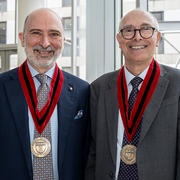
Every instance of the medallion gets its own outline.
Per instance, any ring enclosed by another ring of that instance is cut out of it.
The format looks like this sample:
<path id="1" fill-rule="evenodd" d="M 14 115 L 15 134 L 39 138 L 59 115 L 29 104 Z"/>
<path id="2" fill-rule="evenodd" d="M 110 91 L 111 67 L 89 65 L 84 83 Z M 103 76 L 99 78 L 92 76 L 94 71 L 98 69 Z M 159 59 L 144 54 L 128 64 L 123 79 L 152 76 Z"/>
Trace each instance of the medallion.
<path id="1" fill-rule="evenodd" d="M 136 146 L 129 144 L 128 144 L 124 146 L 121 151 L 121 160 L 126 164 L 131 165 L 135 163 L 136 163 Z"/>
<path id="2" fill-rule="evenodd" d="M 47 139 L 43 137 L 39 137 L 35 139 L 34 139 L 31 145 L 31 151 L 33 154 L 34 155 L 37 157 L 41 158 L 46 156 L 47 155 L 48 155 L 51 150 L 51 145 L 48 139 Z"/>

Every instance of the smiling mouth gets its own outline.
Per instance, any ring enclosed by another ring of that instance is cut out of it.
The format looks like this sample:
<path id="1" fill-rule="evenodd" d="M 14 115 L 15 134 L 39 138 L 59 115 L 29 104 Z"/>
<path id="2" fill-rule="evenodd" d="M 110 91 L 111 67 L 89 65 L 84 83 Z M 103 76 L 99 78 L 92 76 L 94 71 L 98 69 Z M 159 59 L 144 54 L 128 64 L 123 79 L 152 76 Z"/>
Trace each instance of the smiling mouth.
<path id="1" fill-rule="evenodd" d="M 52 55 L 54 55 L 54 51 L 53 50 L 49 51 L 42 50 L 44 51 L 40 50 L 34 49 L 36 50 L 33 50 L 34 53 L 38 53 L 40 56 L 45 57 Z"/>
<path id="2" fill-rule="evenodd" d="M 132 49 L 136 49 L 134 50 L 143 49 L 147 47 L 147 45 L 144 45 L 142 46 L 128 46 Z"/>

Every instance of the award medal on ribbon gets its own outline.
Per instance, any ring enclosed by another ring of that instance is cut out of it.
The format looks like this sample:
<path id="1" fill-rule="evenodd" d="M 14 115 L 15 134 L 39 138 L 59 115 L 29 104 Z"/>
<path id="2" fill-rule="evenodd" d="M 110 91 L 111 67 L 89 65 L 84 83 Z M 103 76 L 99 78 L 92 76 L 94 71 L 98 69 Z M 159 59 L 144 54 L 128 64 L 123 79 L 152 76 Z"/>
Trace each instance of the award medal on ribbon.
<path id="1" fill-rule="evenodd" d="M 129 144 L 128 144 L 124 146 L 121 151 L 121 158 L 123 162 L 129 165 L 131 165 L 135 163 L 136 161 L 136 146 Z"/>
<path id="2" fill-rule="evenodd" d="M 31 145 L 31 151 L 35 156 L 40 158 L 44 157 L 49 154 L 49 153 L 51 150 L 51 145 L 48 139 L 47 139 L 43 137 L 39 137 L 35 139 L 34 139 Z"/>
<path id="3" fill-rule="evenodd" d="M 45 104 L 43 108 L 39 111 L 37 107 L 38 103 L 37 95 L 35 85 L 27 64 L 27 60 L 20 66 L 18 74 L 20 81 L 21 86 L 27 102 L 29 108 L 36 128 L 40 135 L 42 133 L 49 121 L 60 96 L 63 84 L 63 74 L 62 72 L 58 67 L 56 63 L 55 69 L 52 80 L 51 80 L 49 96 L 47 103 Z M 47 138 L 42 137 L 41 137 L 34 139 L 31 146 L 31 150 L 34 155 L 38 157 L 43 157 L 47 155 L 50 151 L 51 149 L 51 145 Z"/>
<path id="4" fill-rule="evenodd" d="M 136 163 L 136 146 L 132 145 L 131 143 L 132 139 L 141 120 L 144 112 L 146 108 L 149 103 L 152 96 L 157 85 L 160 75 L 160 67 L 158 63 L 158 62 L 153 59 L 150 65 L 147 73 L 138 94 L 132 110 L 131 113 L 129 120 L 128 117 L 128 107 L 129 109 L 128 100 L 128 93 L 126 79 L 125 80 L 124 65 L 121 69 L 118 76 L 117 85 L 117 90 L 118 102 L 121 115 L 126 135 L 127 135 L 127 139 L 129 142 L 129 144 L 124 146 L 121 151 L 121 158 L 123 162 L 130 165 Z"/>

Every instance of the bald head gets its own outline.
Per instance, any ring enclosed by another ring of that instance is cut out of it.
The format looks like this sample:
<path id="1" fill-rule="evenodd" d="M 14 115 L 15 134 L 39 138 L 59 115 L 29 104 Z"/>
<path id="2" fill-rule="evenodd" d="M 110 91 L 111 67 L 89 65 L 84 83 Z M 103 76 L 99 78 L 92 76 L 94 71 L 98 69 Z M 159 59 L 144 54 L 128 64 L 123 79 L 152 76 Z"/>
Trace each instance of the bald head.
<path id="1" fill-rule="evenodd" d="M 139 9 L 134 9 L 136 10 L 133 10 L 129 12 L 121 19 L 119 27 L 119 30 L 123 28 L 123 27 L 127 22 L 127 20 L 129 17 L 133 17 L 134 20 L 138 19 L 140 17 L 145 17 L 149 19 L 154 27 L 158 30 L 159 30 L 159 27 L 157 19 L 149 12 Z"/>
<path id="2" fill-rule="evenodd" d="M 38 9 L 30 13 L 26 18 L 24 23 L 24 27 L 23 29 L 24 35 L 27 28 L 28 25 L 29 27 L 29 22 L 31 22 L 31 20 L 35 17 L 44 18 L 48 15 L 49 16 L 54 16 L 55 19 L 56 17 L 62 30 L 62 32 L 64 32 L 62 22 L 60 17 L 57 13 L 52 10 L 48 8 L 42 8 Z"/>
<path id="3" fill-rule="evenodd" d="M 135 9 L 126 14 L 122 19 L 120 23 L 119 31 L 116 36 L 120 47 L 123 53 L 125 60 L 125 64 L 127 68 L 130 72 L 136 76 L 140 74 L 142 72 L 149 66 L 152 61 L 156 47 L 158 47 L 161 36 L 161 34 L 158 30 L 158 23 L 151 13 L 139 9 Z"/>
<path id="4" fill-rule="evenodd" d="M 38 72 L 43 73 L 50 69 L 55 63 L 62 51 L 64 46 L 64 33 L 62 23 L 60 17 L 53 11 L 49 9 L 45 8 L 41 8 L 41 9 L 36 10 L 29 14 L 26 19 L 24 26 L 24 32 L 19 32 L 19 37 L 21 41 L 22 46 L 25 47 L 25 50 L 27 57 L 28 62 L 30 63 L 32 67 L 38 71 Z"/>

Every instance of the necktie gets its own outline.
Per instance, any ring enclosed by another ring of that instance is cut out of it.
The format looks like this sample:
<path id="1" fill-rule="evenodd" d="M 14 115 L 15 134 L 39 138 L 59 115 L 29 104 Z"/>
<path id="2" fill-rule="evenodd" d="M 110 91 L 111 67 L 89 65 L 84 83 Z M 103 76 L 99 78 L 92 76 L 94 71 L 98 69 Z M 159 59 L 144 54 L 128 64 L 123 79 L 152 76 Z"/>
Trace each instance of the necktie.
<path id="1" fill-rule="evenodd" d="M 118 180 L 138 180 L 138 174 L 137 167 L 137 163 L 130 165 L 125 164 L 121 159 L 120 163 L 120 167 L 118 176 Z M 130 117 L 131 112 L 138 93 L 138 87 L 142 80 L 140 77 L 136 77 L 131 80 L 132 87 L 133 87 L 129 97 L 128 104 L 129 102 L 128 117 Z M 140 123 L 136 131 L 136 132 L 133 137 L 131 144 L 137 147 L 140 135 L 141 127 L 141 121 Z M 127 139 L 126 133 L 124 132 L 122 147 L 129 143 Z"/>
<path id="2" fill-rule="evenodd" d="M 36 180 L 53 180 L 53 172 L 52 153 L 52 148 L 51 150 L 47 156 L 38 158 L 40 157 L 33 156 L 33 179 Z M 36 77 L 41 84 L 40 85 L 37 92 L 38 104 L 38 110 L 40 111 L 46 103 L 48 99 L 49 93 L 49 88 L 47 84 L 47 76 L 44 74 L 40 74 L 36 75 Z M 50 122 L 49 122 L 42 133 L 40 135 L 36 128 L 35 127 L 34 134 L 34 139 L 40 137 L 44 137 L 49 140 L 50 144 L 51 142 L 51 129 Z"/>

